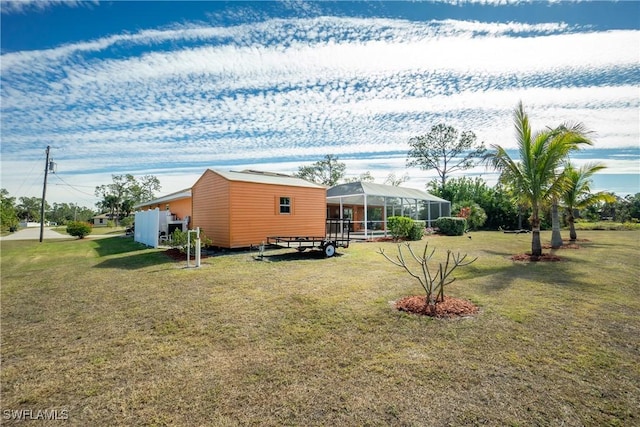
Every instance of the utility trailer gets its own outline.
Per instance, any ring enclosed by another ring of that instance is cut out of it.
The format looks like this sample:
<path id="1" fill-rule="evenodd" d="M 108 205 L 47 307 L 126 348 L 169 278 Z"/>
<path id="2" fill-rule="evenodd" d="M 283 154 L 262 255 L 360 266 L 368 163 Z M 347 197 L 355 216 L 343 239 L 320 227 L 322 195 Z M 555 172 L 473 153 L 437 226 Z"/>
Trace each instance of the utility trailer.
<path id="1" fill-rule="evenodd" d="M 312 236 L 281 236 L 267 237 L 267 243 L 270 245 L 275 245 L 280 247 L 293 248 L 300 252 L 304 251 L 308 248 L 320 248 L 326 257 L 332 257 L 335 253 L 337 247 L 348 248 L 350 241 L 351 220 L 329 219 L 326 222 L 326 235 L 322 237 Z"/>

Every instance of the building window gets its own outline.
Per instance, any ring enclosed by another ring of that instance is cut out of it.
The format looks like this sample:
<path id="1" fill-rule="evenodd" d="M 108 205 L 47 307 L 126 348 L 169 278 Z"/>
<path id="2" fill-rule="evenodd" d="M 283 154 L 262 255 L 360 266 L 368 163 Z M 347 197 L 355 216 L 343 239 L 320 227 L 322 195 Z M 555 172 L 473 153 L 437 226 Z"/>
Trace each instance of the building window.
<path id="1" fill-rule="evenodd" d="M 291 212 L 291 201 L 290 197 L 280 197 L 280 205 L 279 203 L 280 209 L 280 214 L 290 214 Z"/>

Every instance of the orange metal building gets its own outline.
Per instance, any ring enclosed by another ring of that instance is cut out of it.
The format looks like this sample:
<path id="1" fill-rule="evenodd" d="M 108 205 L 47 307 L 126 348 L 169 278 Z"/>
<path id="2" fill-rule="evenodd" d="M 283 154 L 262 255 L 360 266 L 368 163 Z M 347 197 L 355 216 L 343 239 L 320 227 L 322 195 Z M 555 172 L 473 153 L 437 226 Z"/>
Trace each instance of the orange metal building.
<path id="1" fill-rule="evenodd" d="M 326 187 L 287 175 L 255 171 L 227 172 L 215 171 L 207 169 L 191 189 L 192 216 L 191 227 L 200 227 L 201 231 L 216 246 L 227 248 L 236 248 L 259 244 L 266 241 L 269 236 L 324 236 L 326 231 Z"/>

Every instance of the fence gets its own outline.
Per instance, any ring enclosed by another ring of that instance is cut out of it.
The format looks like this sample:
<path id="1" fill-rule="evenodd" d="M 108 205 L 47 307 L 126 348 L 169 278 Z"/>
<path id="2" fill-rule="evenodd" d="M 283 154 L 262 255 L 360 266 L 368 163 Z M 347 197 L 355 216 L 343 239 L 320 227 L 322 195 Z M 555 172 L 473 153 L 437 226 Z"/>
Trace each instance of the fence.
<path id="1" fill-rule="evenodd" d="M 135 212 L 135 222 L 134 241 L 156 248 L 158 247 L 159 231 L 159 209 L 158 208 L 151 210 Z"/>

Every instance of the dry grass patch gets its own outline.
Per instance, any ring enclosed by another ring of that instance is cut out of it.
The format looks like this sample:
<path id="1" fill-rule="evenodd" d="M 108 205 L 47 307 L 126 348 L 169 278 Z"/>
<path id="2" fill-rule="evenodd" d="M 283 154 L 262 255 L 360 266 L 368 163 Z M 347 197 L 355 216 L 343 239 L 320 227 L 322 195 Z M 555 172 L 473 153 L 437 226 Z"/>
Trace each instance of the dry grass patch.
<path id="1" fill-rule="evenodd" d="M 472 319 L 444 321 L 406 314 L 393 309 L 388 302 L 422 291 L 413 280 L 375 253 L 381 244 L 393 249 L 394 243 L 356 243 L 331 260 L 291 251 L 270 252 L 269 262 L 255 261 L 251 253 L 233 253 L 204 260 L 202 269 L 186 269 L 157 250 L 143 248 L 127 238 L 50 242 L 3 242 L 1 271 L 2 409 L 68 408 L 70 425 L 431 425 L 634 425 L 640 417 L 639 283 L 639 232 L 583 232 L 590 241 L 578 251 L 563 251 L 563 263 L 513 263 L 507 256 L 527 250 L 531 236 L 474 232 L 473 239 L 440 237 L 433 244 L 479 257 L 477 262 L 461 270 L 446 293 L 475 302 L 483 311 Z"/>

